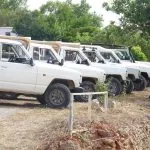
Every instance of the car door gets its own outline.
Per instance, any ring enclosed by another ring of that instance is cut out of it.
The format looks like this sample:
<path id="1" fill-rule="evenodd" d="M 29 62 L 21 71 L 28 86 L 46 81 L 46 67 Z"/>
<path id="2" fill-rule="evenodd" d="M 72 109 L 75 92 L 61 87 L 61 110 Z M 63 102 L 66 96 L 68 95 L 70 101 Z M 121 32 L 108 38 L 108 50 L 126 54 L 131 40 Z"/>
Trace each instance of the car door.
<path id="1" fill-rule="evenodd" d="M 1 72 L 0 70 L 1 78 L 1 87 L 2 87 L 4 91 L 8 91 L 22 93 L 26 93 L 31 94 L 35 92 L 37 75 L 37 70 L 36 66 L 32 66 L 29 64 L 27 64 L 20 62 L 13 61 L 13 58 L 15 61 L 16 57 L 28 57 L 25 52 L 21 47 L 20 45 L 13 45 L 5 43 L 2 43 L 1 48 L 2 46 L 2 52 L 0 66 Z"/>

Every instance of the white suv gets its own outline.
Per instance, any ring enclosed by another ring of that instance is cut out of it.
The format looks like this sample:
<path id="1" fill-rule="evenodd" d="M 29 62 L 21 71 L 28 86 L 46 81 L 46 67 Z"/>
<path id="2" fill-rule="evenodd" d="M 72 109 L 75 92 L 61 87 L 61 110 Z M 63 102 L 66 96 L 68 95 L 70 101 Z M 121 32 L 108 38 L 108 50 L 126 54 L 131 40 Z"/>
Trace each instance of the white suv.
<path id="1" fill-rule="evenodd" d="M 116 72 L 116 70 L 113 70 L 112 67 L 113 66 L 117 66 L 118 68 L 118 72 L 119 70 L 119 68 L 126 67 L 127 69 L 128 79 L 127 86 L 128 84 L 127 89 L 127 93 L 131 93 L 134 88 L 135 83 L 136 84 L 139 84 L 139 86 L 142 86 L 142 82 L 140 78 L 141 74 L 139 69 L 138 67 L 134 67 L 123 64 L 121 64 L 117 57 L 112 51 L 113 50 L 106 49 L 99 46 L 90 45 L 87 45 L 83 47 L 89 47 L 89 49 L 86 48 L 84 52 L 85 53 L 88 55 L 92 62 L 93 61 L 99 63 L 105 66 L 106 64 L 110 66 L 110 70 L 112 70 L 114 72 Z M 144 87 L 141 89 L 143 90 L 146 88 Z"/>
<path id="2" fill-rule="evenodd" d="M 3 98 L 8 98 L 9 96 L 8 95 L 14 96 L 14 98 L 18 96 L 19 95 L 28 95 L 37 97 L 37 99 L 41 102 L 39 103 L 45 104 L 49 107 L 56 108 L 67 107 L 70 101 L 70 92 L 82 92 L 83 90 L 84 89 L 80 88 L 81 80 L 81 73 L 67 68 L 62 67 L 62 62 L 61 64 L 56 66 L 40 62 L 34 61 L 21 43 L 11 39 L 14 39 L 11 37 L 0 37 L 0 97 Z"/>
<path id="3" fill-rule="evenodd" d="M 118 59 L 120 62 L 121 63 L 131 67 L 132 66 L 134 68 L 138 67 L 141 73 L 141 77 L 143 82 L 144 82 L 145 86 L 149 86 L 148 85 L 150 86 L 150 64 L 149 66 L 147 61 L 147 63 L 142 62 L 144 63 L 137 63 L 134 61 L 132 56 L 129 50 L 130 49 L 124 48 L 118 48 L 114 49 L 109 49 L 111 50 L 115 53 L 118 58 Z M 135 85 L 135 88 L 138 90 L 142 90 L 140 89 L 142 88 L 137 85 Z"/>
<path id="4" fill-rule="evenodd" d="M 84 92 L 91 92 L 95 91 L 95 85 L 97 81 L 104 82 L 105 80 L 105 72 L 102 70 L 98 70 L 95 68 L 88 66 L 84 64 L 79 65 L 65 60 L 64 64 L 64 68 L 68 67 L 67 68 L 76 70 L 82 73 L 82 80 L 81 87 L 83 87 Z M 50 64 L 58 64 L 58 60 L 59 62 L 61 59 L 61 58 L 55 51 L 50 44 L 47 43 L 49 42 L 35 41 L 30 41 L 30 45 L 28 49 L 28 50 L 31 55 L 33 55 L 33 59 L 36 60 L 40 61 L 44 61 Z M 77 101 L 88 101 L 87 96 L 76 96 L 75 99 Z M 65 57 L 62 58 L 65 59 Z"/>
<path id="5" fill-rule="evenodd" d="M 105 71 L 105 81 L 106 83 L 109 79 L 109 84 L 108 89 L 109 95 L 117 95 L 121 93 L 122 89 L 122 85 L 126 80 L 127 75 L 126 72 L 126 68 L 121 68 L 119 72 L 120 73 L 115 74 L 112 77 L 109 73 L 108 75 L 108 68 L 100 66 L 99 64 L 97 65 L 93 64 L 88 58 L 82 51 L 80 48 L 75 48 L 71 47 L 61 46 L 59 52 L 60 55 L 64 58 L 66 62 L 66 66 L 70 67 L 74 67 L 74 69 L 77 65 L 81 67 L 79 68 L 78 66 L 78 69 L 82 70 L 85 75 L 91 73 L 91 76 L 94 73 L 93 70 L 98 70 L 102 72 L 101 70 L 103 70 L 104 73 Z M 99 75 L 99 77 L 102 81 L 102 75 Z M 117 67 L 112 68 L 115 69 L 117 69 Z M 86 65 L 86 70 L 84 70 L 85 68 Z M 67 43 L 63 44 L 66 45 L 66 44 Z M 119 78 L 116 78 L 117 76 Z M 114 76 L 116 75 L 116 77 Z M 95 69 L 92 69 L 93 68 Z M 104 80 L 103 81 L 104 83 Z"/>

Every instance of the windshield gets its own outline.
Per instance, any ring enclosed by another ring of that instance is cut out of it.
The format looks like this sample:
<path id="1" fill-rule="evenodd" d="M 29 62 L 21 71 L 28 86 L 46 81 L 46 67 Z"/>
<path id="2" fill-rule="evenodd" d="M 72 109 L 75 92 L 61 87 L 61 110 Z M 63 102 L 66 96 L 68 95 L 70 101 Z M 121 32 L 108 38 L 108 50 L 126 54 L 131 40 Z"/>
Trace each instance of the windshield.
<path id="1" fill-rule="evenodd" d="M 84 50 L 84 54 L 89 58 L 91 62 L 102 63 L 104 63 L 104 60 L 97 56 L 96 52 L 92 51 L 89 52 L 85 51 Z"/>
<path id="2" fill-rule="evenodd" d="M 85 60 L 83 56 L 77 51 L 71 50 L 65 50 L 65 61 L 71 61 L 78 64 L 81 64 L 83 60 Z"/>
<path id="3" fill-rule="evenodd" d="M 114 63 L 118 63 L 118 62 L 114 55 L 110 52 L 100 52 L 101 56 L 108 62 Z"/>
<path id="4" fill-rule="evenodd" d="M 2 44 L 2 61 L 9 61 L 13 59 L 15 63 L 15 58 L 26 58 L 24 59 L 29 60 L 29 56 L 25 53 L 24 47 L 20 45 L 5 44 Z"/>
<path id="5" fill-rule="evenodd" d="M 125 60 L 130 61 L 131 59 L 129 53 L 127 51 L 123 51 L 117 50 L 119 51 L 115 51 L 116 54 L 121 60 Z"/>
<path id="6" fill-rule="evenodd" d="M 34 47 L 33 50 L 33 59 L 36 60 L 40 60 L 44 61 L 45 60 L 49 62 L 49 63 L 53 63 L 54 61 L 58 63 L 59 62 L 55 55 L 54 54 L 51 49 L 44 48 Z"/>

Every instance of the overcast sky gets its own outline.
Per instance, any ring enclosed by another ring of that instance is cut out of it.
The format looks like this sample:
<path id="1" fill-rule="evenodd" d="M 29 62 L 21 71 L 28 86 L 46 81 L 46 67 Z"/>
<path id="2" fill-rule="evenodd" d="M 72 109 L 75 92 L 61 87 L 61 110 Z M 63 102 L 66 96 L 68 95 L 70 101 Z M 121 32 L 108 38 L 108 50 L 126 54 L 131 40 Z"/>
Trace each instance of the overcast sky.
<path id="1" fill-rule="evenodd" d="M 88 0 L 86 1 L 90 4 L 91 8 L 92 6 L 91 11 L 94 12 L 94 10 L 97 14 L 102 15 L 104 20 L 104 24 L 105 26 L 109 24 L 111 20 L 112 21 L 115 21 L 117 25 L 118 23 L 119 25 L 118 17 L 119 16 L 111 12 L 107 12 L 102 6 L 103 2 L 109 2 L 112 0 Z M 50 0 L 28 0 L 28 7 L 32 10 L 37 9 L 43 4 L 44 4 L 48 1 Z M 82 0 L 72 0 L 73 3 L 78 3 Z M 66 1 L 64 0 L 58 0 L 61 1 Z M 54 1 L 56 0 L 52 0 Z"/>

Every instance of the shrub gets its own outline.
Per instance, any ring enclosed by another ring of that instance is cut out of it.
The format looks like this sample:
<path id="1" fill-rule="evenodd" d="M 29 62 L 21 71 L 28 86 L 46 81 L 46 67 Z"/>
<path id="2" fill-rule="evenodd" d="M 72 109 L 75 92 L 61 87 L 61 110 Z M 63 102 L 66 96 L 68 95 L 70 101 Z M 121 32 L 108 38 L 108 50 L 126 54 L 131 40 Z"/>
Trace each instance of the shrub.
<path id="1" fill-rule="evenodd" d="M 96 84 L 96 92 L 101 92 L 108 91 L 108 85 L 104 83 L 102 83 L 98 81 Z"/>
<path id="2" fill-rule="evenodd" d="M 142 50 L 140 46 L 133 46 L 131 50 L 133 54 L 135 59 L 138 61 L 147 61 L 148 59 Z"/>

